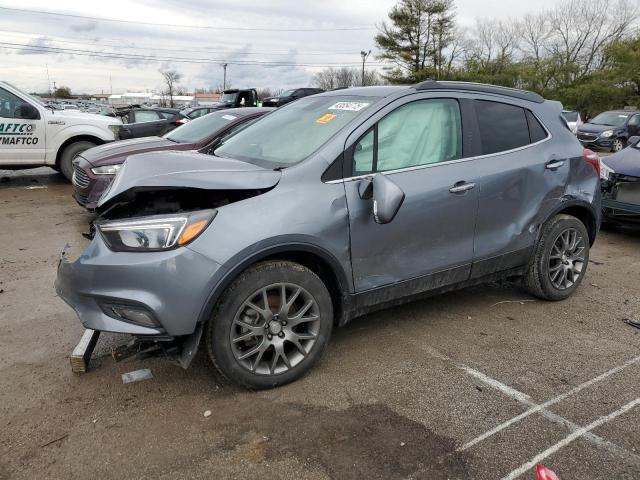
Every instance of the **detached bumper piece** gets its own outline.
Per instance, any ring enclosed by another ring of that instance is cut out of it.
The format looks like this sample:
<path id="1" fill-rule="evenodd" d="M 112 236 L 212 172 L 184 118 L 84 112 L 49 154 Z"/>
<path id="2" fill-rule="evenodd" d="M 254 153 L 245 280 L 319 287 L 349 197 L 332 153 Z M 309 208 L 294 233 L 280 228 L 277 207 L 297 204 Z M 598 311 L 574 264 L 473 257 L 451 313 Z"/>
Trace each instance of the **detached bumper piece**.
<path id="1" fill-rule="evenodd" d="M 623 223 L 640 223 L 640 178 L 619 175 L 615 175 L 604 184 L 606 193 L 602 200 L 603 213 L 605 217 L 616 222 Z"/>

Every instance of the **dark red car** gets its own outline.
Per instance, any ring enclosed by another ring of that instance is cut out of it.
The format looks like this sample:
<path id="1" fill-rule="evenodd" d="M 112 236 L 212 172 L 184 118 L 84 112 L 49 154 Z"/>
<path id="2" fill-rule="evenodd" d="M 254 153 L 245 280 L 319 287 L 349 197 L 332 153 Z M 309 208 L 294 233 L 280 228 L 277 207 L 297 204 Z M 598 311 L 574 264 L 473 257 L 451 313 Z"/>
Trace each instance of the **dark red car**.
<path id="1" fill-rule="evenodd" d="M 118 141 L 94 147 L 79 154 L 74 161 L 74 171 L 72 181 L 74 189 L 73 196 L 80 205 L 90 210 L 95 209 L 98 200 L 128 156 L 135 154 L 163 150 L 198 150 L 205 153 L 214 148 L 223 140 L 263 115 L 273 110 L 273 108 L 246 107 L 248 108 L 220 110 L 193 120 L 160 137 L 147 137 Z"/>

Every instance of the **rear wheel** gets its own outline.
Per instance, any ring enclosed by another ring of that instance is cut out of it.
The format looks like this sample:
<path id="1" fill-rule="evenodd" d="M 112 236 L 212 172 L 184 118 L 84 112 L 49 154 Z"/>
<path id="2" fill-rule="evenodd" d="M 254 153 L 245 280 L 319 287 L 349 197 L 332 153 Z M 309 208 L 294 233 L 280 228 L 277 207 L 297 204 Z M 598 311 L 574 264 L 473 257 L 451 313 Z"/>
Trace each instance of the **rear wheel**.
<path id="1" fill-rule="evenodd" d="M 587 231 L 583 223 L 575 217 L 562 214 L 555 217 L 545 225 L 529 265 L 528 272 L 525 281 L 529 291 L 535 296 L 547 300 L 555 301 L 567 298 L 575 291 L 583 279 L 587 268 L 589 257 L 589 240 Z"/>
<path id="2" fill-rule="evenodd" d="M 234 383 L 247 388 L 260 389 L 275 387 L 296 380 L 306 373 L 319 359 L 330 338 L 333 322 L 333 312 L 331 299 L 328 290 L 317 275 L 302 265 L 285 261 L 271 261 L 256 265 L 242 273 L 227 289 L 218 303 L 207 326 L 207 350 L 214 365 L 225 378 Z"/>
<path id="3" fill-rule="evenodd" d="M 73 161 L 79 154 L 97 145 L 95 143 L 87 141 L 77 141 L 67 146 L 61 154 L 59 162 L 56 169 L 59 171 L 70 181 L 72 180 L 73 172 Z"/>

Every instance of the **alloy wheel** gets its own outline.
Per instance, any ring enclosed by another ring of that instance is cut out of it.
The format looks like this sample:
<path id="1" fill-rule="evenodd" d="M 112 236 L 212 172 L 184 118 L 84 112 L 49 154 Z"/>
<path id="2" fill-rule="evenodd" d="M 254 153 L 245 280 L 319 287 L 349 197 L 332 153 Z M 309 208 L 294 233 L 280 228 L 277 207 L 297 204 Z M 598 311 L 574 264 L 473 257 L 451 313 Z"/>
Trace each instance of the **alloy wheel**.
<path id="1" fill-rule="evenodd" d="M 575 284 L 583 273 L 585 266 L 585 252 L 586 244 L 584 239 L 580 232 L 572 227 L 561 232 L 554 242 L 549 259 L 549 265 L 548 272 L 550 280 L 554 287 L 560 290 L 564 290 L 569 288 Z"/>
<path id="2" fill-rule="evenodd" d="M 316 343 L 320 328 L 320 317 L 318 305 L 313 296 L 300 286 L 289 283 L 277 283 L 262 288 L 256 291 L 245 300 L 235 315 L 230 334 L 230 340 L 234 357 L 242 367 L 254 374 L 268 375 L 281 374 L 293 368 L 305 359 Z"/>
<path id="3" fill-rule="evenodd" d="M 623 143 L 621 139 L 615 139 L 612 144 L 612 150 L 613 152 L 617 152 L 623 149 Z"/>

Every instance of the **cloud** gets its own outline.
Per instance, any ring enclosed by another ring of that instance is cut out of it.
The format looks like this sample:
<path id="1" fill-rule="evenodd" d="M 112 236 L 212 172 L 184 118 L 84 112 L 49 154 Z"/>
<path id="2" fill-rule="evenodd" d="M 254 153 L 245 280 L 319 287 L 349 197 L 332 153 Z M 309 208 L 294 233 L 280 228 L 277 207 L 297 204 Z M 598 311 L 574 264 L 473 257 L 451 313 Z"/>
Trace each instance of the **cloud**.
<path id="1" fill-rule="evenodd" d="M 72 31 L 77 32 L 87 32 L 96 30 L 98 26 L 98 21 L 88 20 L 86 22 L 79 24 L 73 24 L 69 27 Z"/>
<path id="2" fill-rule="evenodd" d="M 41 55 L 48 53 L 40 48 L 43 47 L 50 47 L 52 43 L 51 39 L 45 36 L 42 36 L 29 40 L 25 48 L 18 49 L 16 52 L 19 55 Z"/>

